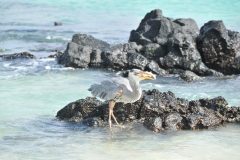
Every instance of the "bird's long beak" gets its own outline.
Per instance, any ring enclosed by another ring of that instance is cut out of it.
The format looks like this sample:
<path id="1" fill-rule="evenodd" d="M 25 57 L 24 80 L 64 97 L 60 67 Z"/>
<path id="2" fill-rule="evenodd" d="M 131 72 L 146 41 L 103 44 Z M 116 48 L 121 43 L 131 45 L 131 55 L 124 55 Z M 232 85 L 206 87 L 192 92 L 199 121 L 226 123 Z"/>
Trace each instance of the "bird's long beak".
<path id="1" fill-rule="evenodd" d="M 140 78 L 150 80 L 155 80 L 156 79 L 156 75 L 152 73 L 148 72 L 142 72 L 139 74 L 141 74 Z"/>

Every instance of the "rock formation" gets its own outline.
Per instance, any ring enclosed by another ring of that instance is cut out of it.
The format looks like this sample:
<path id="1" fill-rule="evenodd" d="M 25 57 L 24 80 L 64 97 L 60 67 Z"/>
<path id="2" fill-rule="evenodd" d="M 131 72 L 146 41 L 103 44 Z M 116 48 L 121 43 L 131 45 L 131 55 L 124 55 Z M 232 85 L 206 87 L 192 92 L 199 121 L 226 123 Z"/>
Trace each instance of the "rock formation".
<path id="1" fill-rule="evenodd" d="M 194 100 L 188 101 L 187 99 L 179 98 L 175 97 L 174 93 L 170 92 L 160 92 L 154 89 L 155 90 L 144 91 L 141 99 L 131 104 L 116 103 L 114 110 L 114 114 L 119 122 L 123 124 L 129 122 L 136 120 L 140 120 L 146 128 L 155 132 L 160 132 L 164 130 L 178 130 L 189 129 L 193 130 L 198 129 L 209 129 L 224 125 L 230 122 L 240 122 L 240 107 L 228 107 L 228 102 L 224 98 L 220 96 L 212 99 L 204 99 Z M 102 102 L 93 97 L 87 97 L 87 98 L 78 100 L 74 102 L 70 103 L 60 110 L 58 112 L 56 116 L 61 120 L 69 122 L 81 122 L 86 125 L 91 126 L 101 126 L 108 121 L 108 105 L 106 102 Z"/>
<path id="2" fill-rule="evenodd" d="M 240 33 L 228 30 L 226 28 L 222 21 L 209 21 L 208 23 L 204 24 L 204 25 L 200 30 L 200 35 L 199 35 L 197 40 L 198 48 L 202 56 L 203 61 L 208 67 L 220 72 L 230 75 L 231 74 L 239 74 L 240 72 Z"/>
<path id="3" fill-rule="evenodd" d="M 163 16 L 161 10 L 157 9 L 146 14 L 136 30 L 132 30 L 130 36 L 128 43 L 111 46 L 105 42 L 97 39 L 89 35 L 81 34 L 77 34 L 73 35 L 72 40 L 68 45 L 64 53 L 58 56 L 58 62 L 66 66 L 80 68 L 93 67 L 110 68 L 114 70 L 125 70 L 135 68 L 151 71 L 160 75 L 165 75 L 169 73 L 179 74 L 180 78 L 190 82 L 194 80 L 199 76 L 223 76 L 223 74 L 240 74 L 240 33 L 228 30 L 227 30 L 222 21 L 211 21 L 207 23 L 199 30 L 196 22 L 192 19 L 173 19 Z"/>
<path id="4" fill-rule="evenodd" d="M 4 58 L 2 59 L 7 60 L 22 59 L 35 59 L 37 58 L 33 55 L 27 52 L 23 52 L 21 53 L 17 53 L 5 55 L 0 55 L 0 58 Z"/>

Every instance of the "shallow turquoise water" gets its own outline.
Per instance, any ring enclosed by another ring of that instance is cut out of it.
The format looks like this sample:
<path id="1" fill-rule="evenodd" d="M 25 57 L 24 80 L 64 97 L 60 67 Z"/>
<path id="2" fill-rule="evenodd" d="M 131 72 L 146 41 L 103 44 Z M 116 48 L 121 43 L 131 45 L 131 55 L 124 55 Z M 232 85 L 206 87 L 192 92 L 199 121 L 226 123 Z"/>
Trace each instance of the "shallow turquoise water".
<path id="1" fill-rule="evenodd" d="M 162 9 L 164 16 L 175 18 L 191 18 L 195 19 L 199 27 L 208 21 L 222 19 L 228 29 L 240 31 L 240 4 L 239 0 L 221 1 L 208 0 L 204 1 L 178 1 L 174 0 L 150 1 L 135 0 L 131 1 L 78 1 L 74 0 L 68 1 L 38 0 L 32 1 L 28 0 L 10 1 L 0 0 L 0 54 L 8 54 L 27 51 L 36 56 L 37 60 L 19 61 L 4 61 L 0 59 L 0 159 L 45 159 L 156 159 L 239 159 L 240 140 L 240 126 L 232 124 L 215 130 L 203 131 L 182 131 L 157 134 L 149 131 L 136 122 L 125 124 L 125 129 L 121 130 L 115 127 L 115 135 L 110 135 L 107 128 L 91 128 L 78 124 L 72 124 L 56 121 L 55 116 L 58 110 L 71 102 L 91 95 L 87 90 L 91 84 L 112 76 L 112 72 L 100 70 L 65 68 L 57 64 L 54 59 L 39 59 L 55 53 L 51 51 L 56 49 L 63 51 L 74 33 L 84 33 L 89 34 L 113 44 L 127 42 L 131 30 L 137 28 L 139 23 L 146 13 L 156 8 Z M 162 91 L 172 91 L 178 97 L 190 99 L 213 98 L 220 95 L 226 98 L 230 106 L 240 106 L 240 77 L 237 75 L 220 78 L 206 77 L 193 83 L 187 83 L 180 80 L 176 77 L 158 77 L 156 81 L 144 81 L 141 85 L 143 89 L 151 89 L 156 88 Z M 56 27 L 52 25 L 54 21 L 63 22 L 62 26 Z"/>

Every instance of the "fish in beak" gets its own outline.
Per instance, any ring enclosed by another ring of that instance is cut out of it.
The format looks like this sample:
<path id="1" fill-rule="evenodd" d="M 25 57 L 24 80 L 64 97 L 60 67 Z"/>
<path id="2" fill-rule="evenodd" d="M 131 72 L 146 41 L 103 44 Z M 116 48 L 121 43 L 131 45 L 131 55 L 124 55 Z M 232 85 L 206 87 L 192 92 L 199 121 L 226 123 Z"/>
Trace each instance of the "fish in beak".
<path id="1" fill-rule="evenodd" d="M 155 80 L 156 79 L 156 75 L 150 72 L 142 72 L 144 71 L 140 72 L 140 78 L 150 80 Z"/>

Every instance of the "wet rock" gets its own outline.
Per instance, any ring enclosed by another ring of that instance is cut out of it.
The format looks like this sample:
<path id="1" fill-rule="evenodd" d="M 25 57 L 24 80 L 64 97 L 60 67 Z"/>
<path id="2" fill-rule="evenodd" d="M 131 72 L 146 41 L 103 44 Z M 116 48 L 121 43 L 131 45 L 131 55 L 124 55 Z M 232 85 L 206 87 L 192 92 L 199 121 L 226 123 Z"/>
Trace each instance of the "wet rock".
<path id="1" fill-rule="evenodd" d="M 145 70 L 145 68 L 148 63 L 148 59 L 140 54 L 138 53 L 129 53 L 128 64 L 130 68 L 137 68 L 143 70 Z"/>
<path id="2" fill-rule="evenodd" d="M 73 42 L 69 42 L 67 47 L 64 53 L 58 57 L 58 63 L 63 64 L 67 67 L 82 68 L 86 68 L 90 62 L 90 57 L 92 52 L 92 48 L 87 46 L 78 45 L 78 44 Z"/>
<path id="3" fill-rule="evenodd" d="M 127 59 L 128 59 L 127 53 L 128 52 L 124 51 L 124 48 L 122 44 L 117 44 L 119 45 L 112 46 L 109 50 L 104 52 L 103 55 L 104 63 L 106 67 L 109 67 L 113 69 L 118 70 L 126 69 L 128 65 L 128 63 Z"/>
<path id="4" fill-rule="evenodd" d="M 164 120 L 165 124 L 164 122 L 165 126 L 165 129 L 172 130 L 176 130 L 181 129 L 182 124 L 180 124 L 182 119 L 181 115 L 178 113 L 171 113 L 167 115 L 166 115 Z"/>
<path id="5" fill-rule="evenodd" d="M 148 59 L 151 60 L 155 60 L 161 57 L 164 57 L 166 52 L 162 50 L 164 49 L 161 47 L 162 46 L 156 43 L 151 43 L 149 44 L 148 44 L 142 47 L 142 50 L 141 48 L 140 53 Z"/>
<path id="6" fill-rule="evenodd" d="M 204 106 L 211 110 L 216 111 L 220 113 L 223 113 L 225 109 L 225 108 L 228 104 L 228 103 L 225 99 L 224 97 L 220 96 L 212 99 L 200 99 L 199 101 L 201 106 Z"/>
<path id="7" fill-rule="evenodd" d="M 152 117 L 158 116 L 165 117 L 163 116 L 167 113 L 175 112 L 178 112 L 184 115 L 185 114 L 187 113 L 188 105 L 188 100 L 179 98 L 176 98 L 174 94 L 171 92 L 159 92 L 159 91 L 155 89 L 146 92 L 144 98 L 143 97 L 143 102 L 140 114 L 140 118 L 149 119 Z"/>
<path id="8" fill-rule="evenodd" d="M 148 129 L 154 132 L 160 132 L 164 130 L 163 126 L 162 128 L 162 122 L 163 124 L 161 117 L 153 117 L 155 118 L 151 118 L 149 121 L 145 121 L 144 124 Z"/>
<path id="9" fill-rule="evenodd" d="M 208 23 L 204 24 L 204 25 L 200 30 L 200 34 L 197 40 L 198 48 L 202 56 L 203 60 L 204 63 L 210 68 L 218 71 L 228 75 L 233 74 L 239 74 L 240 72 L 240 65 L 239 61 L 240 53 L 240 33 L 228 30 L 226 28 L 223 22 L 221 21 L 209 21 Z"/>
<path id="10" fill-rule="evenodd" d="M 147 64 L 146 69 L 147 70 L 149 70 L 159 75 L 165 75 L 169 73 L 165 70 L 159 67 L 158 63 L 153 60 L 152 60 Z"/>
<path id="11" fill-rule="evenodd" d="M 100 49 L 93 49 L 91 54 L 90 57 L 90 62 L 89 67 L 95 68 L 102 67 L 103 67 L 102 52 Z"/>
<path id="12" fill-rule="evenodd" d="M 108 50 L 109 50 L 110 46 L 109 44 L 101 40 L 97 39 L 90 35 L 82 34 L 74 34 L 71 42 L 69 42 L 65 51 L 63 54 L 58 56 L 58 63 L 62 64 L 68 67 L 81 68 L 94 67 L 98 67 L 103 66 L 102 53 L 103 51 Z"/>
<path id="13" fill-rule="evenodd" d="M 131 42 L 123 44 L 123 51 L 126 52 L 130 52 L 128 53 L 135 52 L 140 52 L 141 48 L 142 50 L 142 45 L 137 45 L 137 43 L 135 42 Z"/>
<path id="14" fill-rule="evenodd" d="M 21 52 L 23 53 L 18 53 L 10 54 L 0 55 L 0 57 L 4 59 L 4 60 L 8 60 L 21 59 L 35 59 L 37 58 L 33 55 L 27 52 Z"/>
<path id="15" fill-rule="evenodd" d="M 81 99 L 74 102 L 70 103 L 60 110 L 57 113 L 56 117 L 57 117 L 61 120 L 72 122 L 78 122 L 84 119 L 89 117 L 90 114 L 94 111 L 98 109 L 98 106 L 102 104 L 103 103 L 95 98 L 91 97 L 87 97 L 86 99 Z"/>
<path id="16" fill-rule="evenodd" d="M 156 43 L 160 45 L 166 45 L 169 37 L 174 36 L 175 33 L 182 33 L 186 35 L 191 35 L 191 37 L 195 37 L 198 35 L 199 31 L 198 27 L 196 23 L 193 19 L 178 19 L 174 20 L 170 18 L 165 17 L 162 15 L 162 11 L 158 9 L 156 9 L 146 14 L 144 18 L 141 22 L 137 30 L 132 30 L 130 36 L 129 41 L 131 42 L 135 42 L 138 44 L 144 45 L 152 43 Z"/>
<path id="17" fill-rule="evenodd" d="M 109 50 L 110 46 L 109 44 L 101 40 L 97 39 L 90 35 L 82 34 L 74 34 L 72 38 L 72 42 L 73 42 L 81 46 L 87 46 L 95 49 L 99 49 L 103 51 Z"/>
<path id="18" fill-rule="evenodd" d="M 104 123 L 102 119 L 98 117 L 92 117 L 94 118 L 89 118 L 82 120 L 82 123 L 88 126 L 92 127 L 96 127 L 103 126 L 103 122 Z"/>
<path id="19" fill-rule="evenodd" d="M 60 22 L 54 22 L 54 26 L 62 26 L 62 23 Z"/>
<path id="20" fill-rule="evenodd" d="M 58 51 L 56 51 L 58 52 L 52 55 L 49 55 L 48 58 L 57 58 L 63 54 L 62 52 Z"/>
<path id="21" fill-rule="evenodd" d="M 201 78 L 193 72 L 187 70 L 175 69 L 170 69 L 168 70 L 170 74 L 175 74 L 179 75 L 179 77 L 183 80 L 187 82 L 192 82 Z"/>
<path id="22" fill-rule="evenodd" d="M 139 100 L 134 103 L 130 104 L 132 103 L 125 104 L 121 103 L 116 103 L 113 111 L 116 118 L 119 123 L 133 122 L 131 121 L 138 119 L 139 119 L 139 115 L 138 115 L 140 110 L 141 104 L 141 100 Z M 100 116 L 104 121 L 108 121 L 109 111 L 108 103 L 104 103 L 106 104 L 100 105 L 98 111 L 99 109 Z"/>
<path id="23" fill-rule="evenodd" d="M 143 45 L 141 52 L 141 54 L 145 56 L 150 60 L 158 58 L 156 60 L 159 64 L 161 68 L 168 69 L 179 69 L 188 70 L 193 72 L 199 75 L 219 75 L 218 72 L 212 70 L 207 67 L 203 62 L 200 54 L 197 48 L 196 39 L 199 33 L 198 27 L 196 23 L 193 19 L 178 19 L 174 20 L 170 18 L 164 17 L 161 10 L 153 10 L 144 17 L 139 26 L 136 30 L 131 31 L 129 41 L 132 42 Z"/>
<path id="24" fill-rule="evenodd" d="M 186 117 L 189 122 L 189 124 L 192 130 L 199 129 L 209 129 L 214 128 L 220 125 L 221 123 L 221 119 L 220 119 L 213 114 L 211 114 L 204 116 L 197 114 L 193 114 L 191 115 L 190 115 Z"/>
<path id="25" fill-rule="evenodd" d="M 231 107 L 226 108 L 223 114 L 226 116 L 227 122 L 240 122 L 240 107 L 233 106 Z"/>
<path id="26" fill-rule="evenodd" d="M 119 123 L 127 123 L 136 120 L 141 119 L 144 126 L 150 130 L 156 132 L 160 132 L 164 130 L 197 129 L 209 129 L 224 125 L 230 122 L 240 122 L 240 107 L 228 107 L 227 102 L 224 98 L 220 96 L 212 99 L 202 99 L 189 101 L 185 99 L 181 98 L 177 98 L 172 92 L 160 92 L 155 89 L 147 91 L 144 91 L 142 96 L 140 100 L 131 104 L 116 103 L 113 111 L 116 118 Z M 108 106 L 108 102 L 101 102 L 95 98 L 91 97 L 87 97 L 86 99 L 81 99 L 77 101 L 70 103 L 62 109 L 57 113 L 57 117 L 61 120 L 71 122 L 81 122 L 89 126 L 101 126 L 108 121 L 109 110 Z"/>

